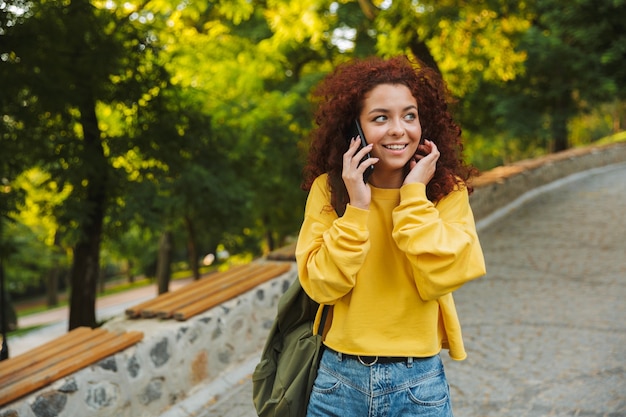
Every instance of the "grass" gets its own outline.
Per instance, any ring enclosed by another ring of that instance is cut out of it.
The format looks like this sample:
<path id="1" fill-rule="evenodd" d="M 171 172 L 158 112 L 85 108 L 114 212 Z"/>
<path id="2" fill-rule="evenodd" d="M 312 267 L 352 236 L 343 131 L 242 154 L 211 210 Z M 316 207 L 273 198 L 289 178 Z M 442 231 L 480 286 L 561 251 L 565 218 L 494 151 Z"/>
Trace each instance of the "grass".
<path id="1" fill-rule="evenodd" d="M 34 326 L 30 326 L 22 328 L 19 328 L 15 330 L 7 332 L 7 336 L 9 337 L 16 336 L 20 336 L 43 327 L 43 325 L 38 325 Z"/>
<path id="2" fill-rule="evenodd" d="M 15 304 L 16 313 L 18 317 L 22 317 L 47 311 L 54 308 L 62 307 L 67 305 L 67 301 L 59 302 L 55 307 L 49 307 L 42 301 L 34 305 L 26 307 L 20 307 L 20 303 Z"/>
<path id="3" fill-rule="evenodd" d="M 626 142 L 626 131 L 623 131 L 607 137 L 606 137 L 596 142 L 596 144 L 601 145 L 612 144 L 610 143 Z"/>

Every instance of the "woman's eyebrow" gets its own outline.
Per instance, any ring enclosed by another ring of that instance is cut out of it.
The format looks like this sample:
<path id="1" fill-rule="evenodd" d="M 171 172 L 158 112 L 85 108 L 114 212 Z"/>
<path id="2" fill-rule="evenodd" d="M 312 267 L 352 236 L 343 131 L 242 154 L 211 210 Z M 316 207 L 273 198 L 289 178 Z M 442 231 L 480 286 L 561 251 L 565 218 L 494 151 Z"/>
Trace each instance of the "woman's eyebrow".
<path id="1" fill-rule="evenodd" d="M 368 112 L 368 114 L 377 113 L 389 113 L 390 111 L 389 109 L 381 108 L 375 108 Z M 417 106 L 415 105 L 410 105 L 401 110 L 404 112 L 411 110 L 418 110 Z"/>

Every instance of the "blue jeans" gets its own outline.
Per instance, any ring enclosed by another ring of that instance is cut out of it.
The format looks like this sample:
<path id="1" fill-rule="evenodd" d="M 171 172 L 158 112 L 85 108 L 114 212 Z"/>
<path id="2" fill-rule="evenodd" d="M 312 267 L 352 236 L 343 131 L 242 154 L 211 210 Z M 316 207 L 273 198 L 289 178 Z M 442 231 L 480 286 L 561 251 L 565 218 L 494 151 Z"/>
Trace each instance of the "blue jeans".
<path id="1" fill-rule="evenodd" d="M 365 366 L 357 360 L 349 358 L 325 348 L 310 399 L 306 417 L 396 417 L 417 416 L 452 417 L 449 388 L 444 372 L 442 361 L 439 355 L 427 358 L 413 358 L 403 362 L 385 363 L 377 363 L 371 366 Z"/>

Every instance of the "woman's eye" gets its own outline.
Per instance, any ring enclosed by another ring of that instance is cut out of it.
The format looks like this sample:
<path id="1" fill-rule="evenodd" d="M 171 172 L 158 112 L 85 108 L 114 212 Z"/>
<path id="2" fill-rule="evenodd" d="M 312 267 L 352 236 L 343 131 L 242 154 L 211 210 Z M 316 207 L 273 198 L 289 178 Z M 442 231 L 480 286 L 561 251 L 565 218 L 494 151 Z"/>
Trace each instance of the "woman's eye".
<path id="1" fill-rule="evenodd" d="M 405 115 L 405 119 L 408 120 L 415 120 L 417 116 L 413 113 L 408 113 L 410 114 Z"/>
<path id="2" fill-rule="evenodd" d="M 384 115 L 379 115 L 381 116 L 377 116 L 374 120 L 376 122 L 383 122 L 387 120 L 387 117 Z"/>

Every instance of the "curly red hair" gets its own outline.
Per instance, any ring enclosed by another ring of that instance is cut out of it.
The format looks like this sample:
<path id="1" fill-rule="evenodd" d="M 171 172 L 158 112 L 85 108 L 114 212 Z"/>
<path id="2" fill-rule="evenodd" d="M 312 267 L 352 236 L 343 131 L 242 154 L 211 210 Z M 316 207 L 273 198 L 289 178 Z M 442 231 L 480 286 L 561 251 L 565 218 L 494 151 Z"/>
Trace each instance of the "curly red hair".
<path id="1" fill-rule="evenodd" d="M 348 148 L 347 140 L 352 122 L 361 112 L 365 94 L 380 84 L 399 84 L 407 86 L 416 100 L 419 108 L 419 117 L 424 137 L 434 142 L 441 153 L 435 174 L 427 186 L 427 197 L 435 203 L 459 185 L 466 186 L 472 192 L 466 181 L 475 173 L 475 169 L 465 164 L 462 157 L 461 129 L 453 120 L 448 110 L 448 92 L 442 77 L 431 68 L 413 63 L 406 56 L 399 56 L 386 60 L 378 57 L 356 60 L 340 65 L 319 84 L 313 93 L 314 101 L 317 107 L 315 114 L 316 127 L 311 134 L 311 144 L 304 172 L 303 189 L 308 191 L 316 177 L 324 173 L 329 173 L 329 183 L 333 196 L 331 204 L 339 212 L 343 212 L 348 201 L 348 195 L 341 176 L 342 168 L 342 157 Z"/>

